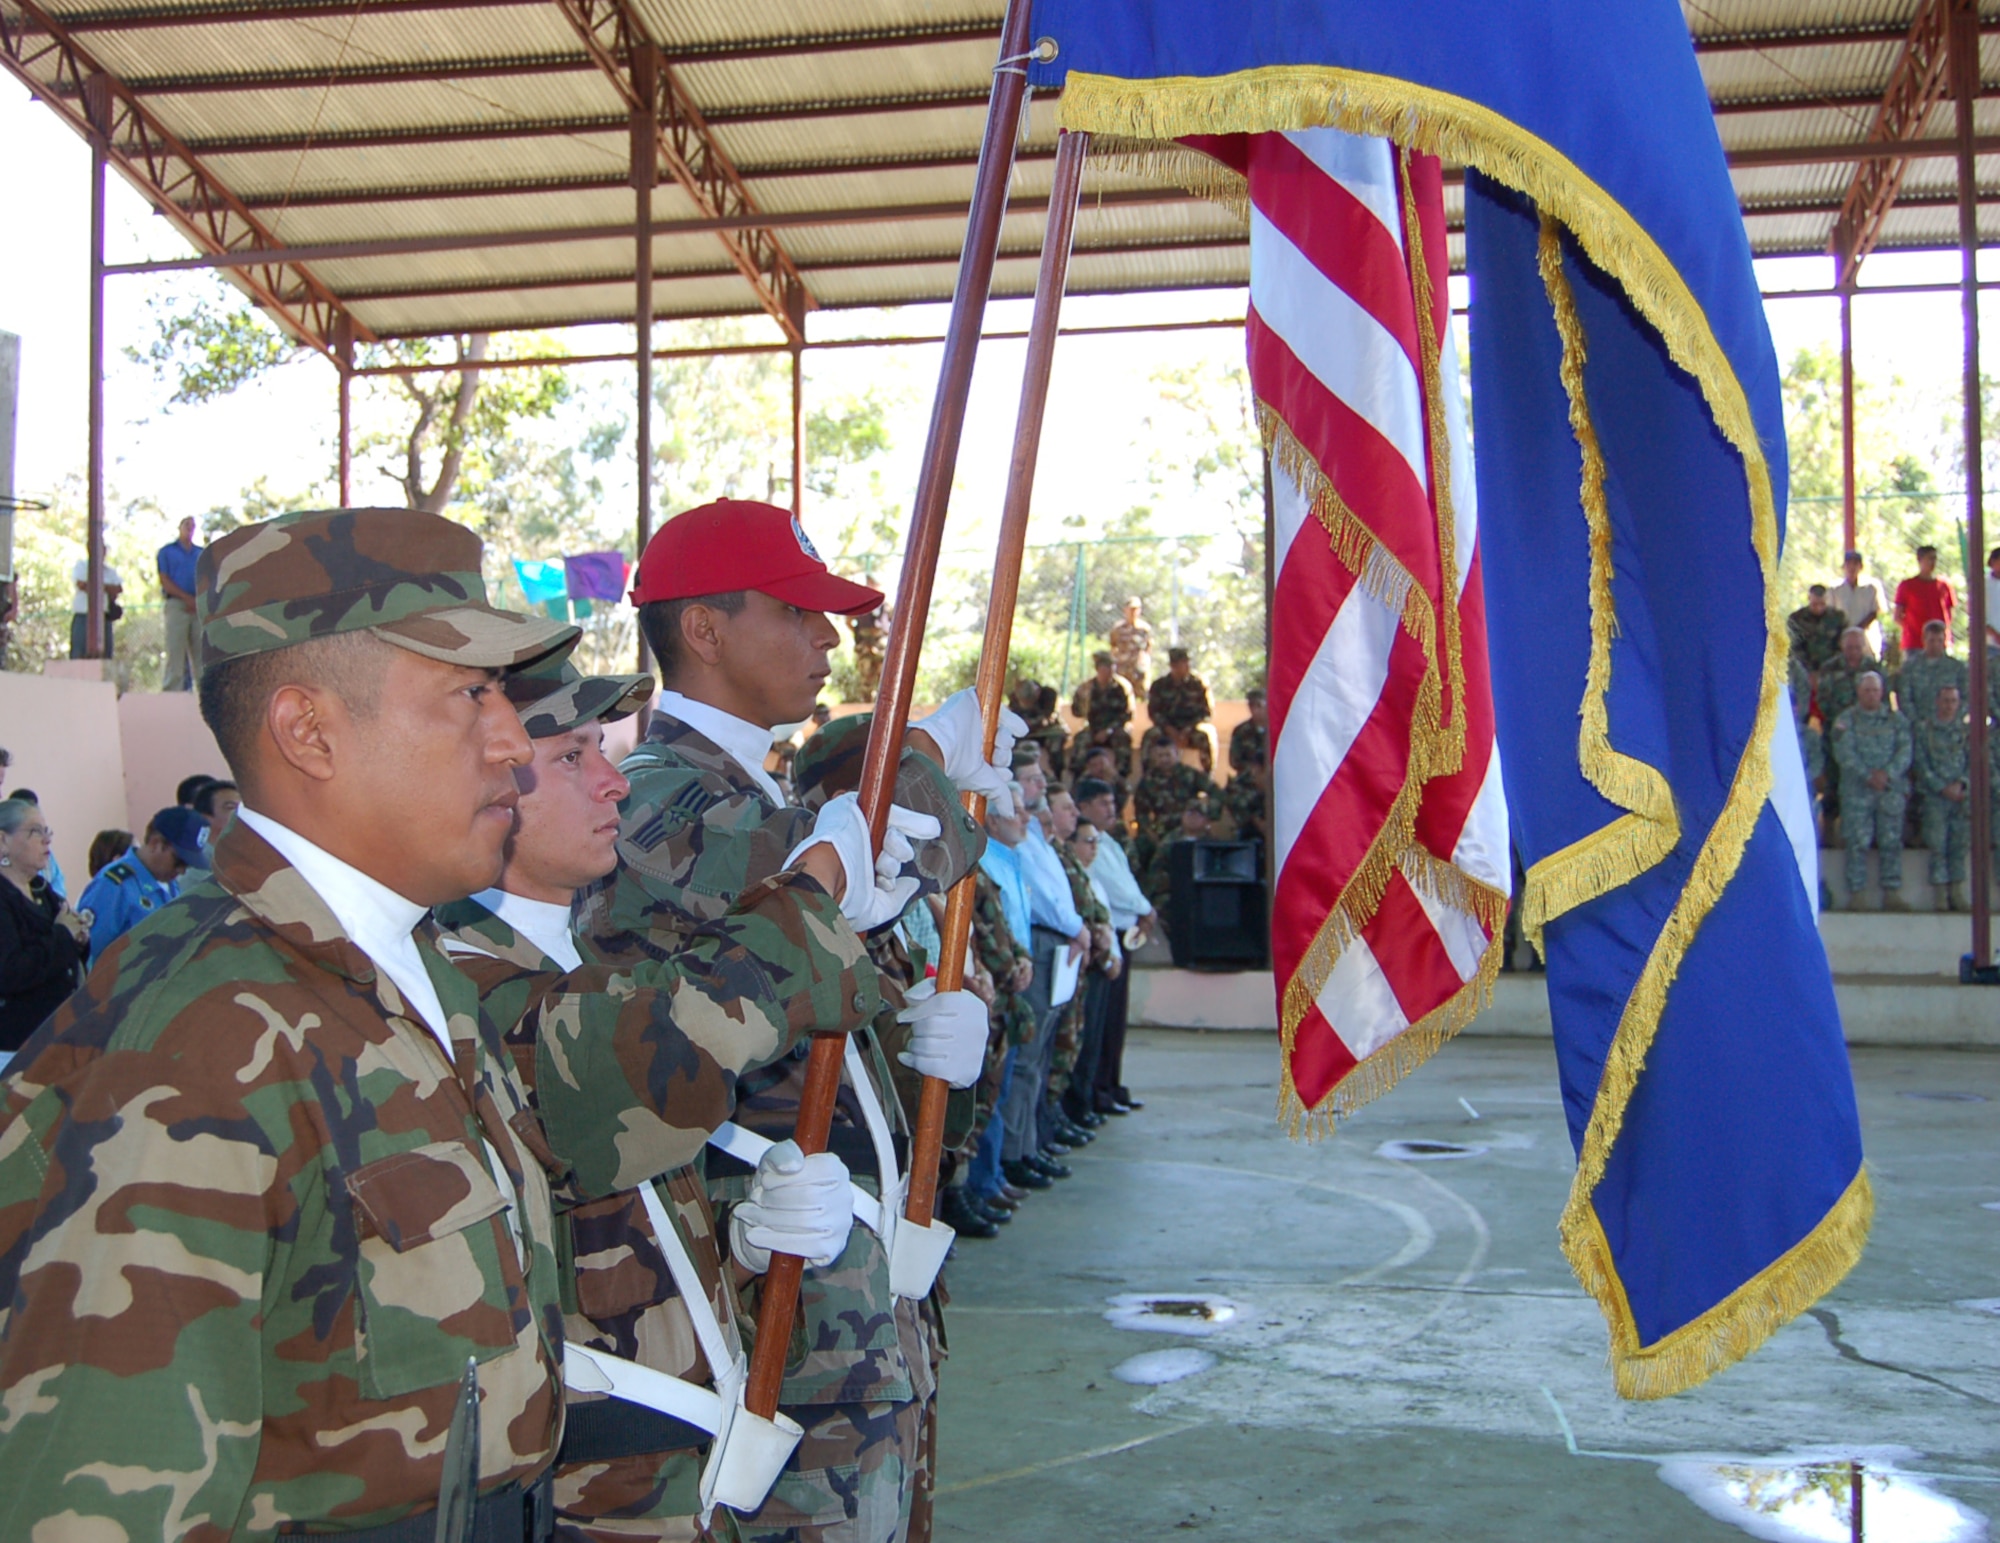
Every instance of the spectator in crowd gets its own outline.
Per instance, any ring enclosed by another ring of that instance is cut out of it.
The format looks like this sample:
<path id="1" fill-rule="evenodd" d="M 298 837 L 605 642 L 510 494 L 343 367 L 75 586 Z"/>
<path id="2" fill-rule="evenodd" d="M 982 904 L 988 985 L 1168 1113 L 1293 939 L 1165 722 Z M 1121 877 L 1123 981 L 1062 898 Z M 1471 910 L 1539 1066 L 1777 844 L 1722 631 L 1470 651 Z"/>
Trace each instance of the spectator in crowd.
<path id="1" fill-rule="evenodd" d="M 1912 779 L 1921 798 L 1921 831 L 1929 856 L 1929 877 L 1936 911 L 1969 909 L 1965 881 L 1970 830 L 1969 725 L 1962 712 L 1962 694 L 1956 685 L 1946 684 L 1936 691 L 1930 714 L 1912 722 Z"/>
<path id="2" fill-rule="evenodd" d="M 2000 663 L 2000 547 L 1996 547 L 1989 554 L 1986 573 L 1984 577 L 1985 593 L 1985 643 L 1989 657 Z M 1994 677 L 1989 670 L 1989 683 Z"/>
<path id="3" fill-rule="evenodd" d="M 1945 685 L 1956 686 L 1963 701 L 1967 682 L 1967 665 L 1947 652 L 1947 630 L 1944 621 L 1932 620 L 1924 624 L 1920 650 L 1908 652 L 1895 676 L 1894 691 L 1896 706 L 1914 725 L 1928 721 L 1937 692 Z"/>
<path id="4" fill-rule="evenodd" d="M 1090 751 L 1103 747 L 1119 762 L 1129 761 L 1131 742 L 1129 727 L 1133 709 L 1127 687 L 1115 672 L 1113 654 L 1098 650 L 1093 657 L 1093 676 L 1080 684 L 1071 702 L 1071 714 L 1086 721 L 1071 743 L 1069 763 L 1073 772 L 1081 772 Z"/>
<path id="5" fill-rule="evenodd" d="M 1091 779 L 1104 782 L 1112 789 L 1114 796 L 1114 811 L 1111 826 L 1097 821 L 1100 831 L 1114 829 L 1120 842 L 1128 838 L 1129 832 L 1124 816 L 1131 790 L 1125 775 L 1129 756 L 1116 756 L 1109 747 L 1099 747 L 1088 751 L 1077 771 L 1077 780 Z"/>
<path id="6" fill-rule="evenodd" d="M 1077 1079 L 1077 1071 L 1086 1054 L 1087 1010 L 1093 980 L 1101 984 L 1103 971 L 1116 957 L 1116 944 L 1111 932 L 1108 907 L 1088 876 L 1085 859 L 1073 847 L 1081 820 L 1074 800 L 1067 789 L 1050 789 L 1045 800 L 1052 846 L 1068 883 L 1072 902 L 1090 937 L 1068 1002 L 1061 1004 L 1051 1059 L 1051 1072 L 1043 1118 L 1056 1142 L 1074 1148 L 1091 1144 L 1094 1129 L 1104 1122 L 1087 1103 L 1071 1098 Z M 1094 1077 L 1094 1051 L 1090 1073 Z"/>
<path id="7" fill-rule="evenodd" d="M 1062 1114 L 1087 1134 L 1103 1124 L 1105 1116 L 1097 1110 L 1095 1091 L 1113 986 L 1122 976 L 1126 965 L 1116 929 L 1111 925 L 1110 896 L 1093 867 L 1104 839 L 1093 823 L 1078 817 L 1066 846 L 1067 865 L 1074 864 L 1073 874 L 1081 876 L 1092 904 L 1093 942 L 1091 960 L 1080 990 L 1078 1051 L 1059 1099 Z"/>
<path id="8" fill-rule="evenodd" d="M 162 592 L 165 641 L 164 691 L 186 691 L 193 689 L 191 673 L 195 624 L 196 567 L 203 548 L 195 544 L 196 520 L 191 515 L 180 520 L 176 539 L 160 549 L 155 562 Z"/>
<path id="9" fill-rule="evenodd" d="M 1042 747 L 1044 768 L 1053 776 L 1060 776 L 1063 767 L 1067 730 L 1058 713 L 1059 698 L 1055 689 L 1026 676 L 1018 676 L 1010 693 L 1010 705 L 1028 726 L 1022 741 L 1031 741 Z"/>
<path id="10" fill-rule="evenodd" d="M 1016 750 L 1016 772 L 1030 816 L 1025 836 L 1016 849 L 1028 893 L 1034 975 L 1026 994 L 1034 1020 L 1034 1037 L 1018 1051 L 1014 1074 L 1004 1106 L 1003 1173 L 1018 1186 L 1024 1173 L 1062 1180 L 1072 1173 L 1049 1148 L 1056 1142 L 1053 1122 L 1046 1117 L 1047 1096 L 1059 1014 L 1053 995 L 1059 957 L 1067 970 L 1078 967 L 1090 947 L 1090 933 L 1073 903 L 1068 880 L 1038 817 L 1047 811 L 1047 781 L 1034 748 L 1025 742 Z"/>
<path id="11" fill-rule="evenodd" d="M 1268 755 L 1268 717 L 1267 694 L 1262 687 L 1253 687 L 1245 694 L 1249 717 L 1232 730 L 1228 750 L 1228 765 L 1233 775 L 1240 775 L 1253 767 L 1261 767 L 1266 763 Z"/>
<path id="12" fill-rule="evenodd" d="M 94 879 L 106 866 L 126 853 L 133 844 L 133 836 L 130 831 L 113 828 L 100 831 L 92 840 L 87 857 L 89 876 Z"/>
<path id="13" fill-rule="evenodd" d="M 1144 886 L 1147 895 L 1157 909 L 1165 911 L 1171 904 L 1173 848 L 1187 842 L 1209 839 L 1212 827 L 1212 818 L 1206 798 L 1197 798 L 1181 811 L 1177 828 L 1155 847 L 1147 869 Z"/>
<path id="14" fill-rule="evenodd" d="M 193 774 L 181 780 L 176 789 L 175 801 L 180 807 L 194 808 L 197 800 L 206 788 L 218 780 L 209 774 Z"/>
<path id="15" fill-rule="evenodd" d="M 195 797 L 193 808 L 211 823 L 211 840 L 220 833 L 227 820 L 242 803 L 241 793 L 236 782 L 225 780 L 213 780 Z"/>
<path id="16" fill-rule="evenodd" d="M 93 953 L 101 956 L 113 942 L 152 913 L 180 896 L 180 878 L 187 869 L 207 867 L 207 822 L 194 811 L 177 806 L 159 811 L 148 824 L 141 840 L 97 874 L 82 893 L 81 908 L 92 914 L 91 941 Z"/>
<path id="17" fill-rule="evenodd" d="M 1884 607 L 1880 586 L 1873 581 L 1862 577 L 1864 562 L 1862 554 L 1856 550 L 1848 550 L 1843 557 L 1844 579 L 1829 592 L 1830 603 L 1841 611 L 1848 626 L 1863 629 L 1866 646 L 1871 653 L 1879 656 L 1882 645 L 1881 617 Z"/>
<path id="18" fill-rule="evenodd" d="M 45 864 L 37 876 L 58 898 L 67 898 L 66 878 L 51 846 L 48 852 Z M 39 808 L 38 793 L 28 788 L 19 788 L 10 796 Z"/>
<path id="19" fill-rule="evenodd" d="M 69 657 L 74 660 L 90 657 L 87 647 L 89 598 L 88 557 L 75 561 L 72 571 L 74 588 L 71 620 Z M 116 570 L 106 563 L 103 568 L 103 648 L 101 658 L 114 657 L 114 622 L 122 617 L 122 606 L 118 603 L 122 590 L 122 581 Z"/>
<path id="20" fill-rule="evenodd" d="M 1858 677 L 1856 705 L 1845 710 L 1835 722 L 1832 749 L 1841 770 L 1842 805 L 1841 828 L 1846 852 L 1845 873 L 1849 909 L 1862 909 L 1861 896 L 1867 881 L 1866 854 L 1871 845 L 1877 850 L 1884 911 L 1903 912 L 1910 908 L 1901 894 L 1901 859 L 1913 741 L 1908 721 L 1887 704 L 1881 675 L 1871 671 Z"/>
<path id="21" fill-rule="evenodd" d="M 1179 825 L 1181 812 L 1197 799 L 1215 796 L 1219 792 L 1206 774 L 1181 762 L 1171 740 L 1161 738 L 1153 740 L 1146 752 L 1145 772 L 1132 796 L 1136 833 L 1133 856 L 1138 871 L 1146 872 L 1159 845 L 1170 838 Z"/>
<path id="22" fill-rule="evenodd" d="M 1840 654 L 1823 666 L 1814 695 L 1817 711 L 1827 739 L 1827 752 L 1823 806 L 1825 817 L 1830 823 L 1841 813 L 1840 785 L 1841 763 L 1833 754 L 1833 734 L 1842 714 L 1854 705 L 1858 697 L 1858 682 L 1864 674 L 1881 671 L 1879 660 L 1868 651 L 1866 634 L 1859 626 L 1851 626 L 1842 633 Z"/>
<path id="23" fill-rule="evenodd" d="M 1206 684 L 1192 672 L 1189 654 L 1183 646 L 1169 648 L 1169 672 L 1152 683 L 1148 695 L 1148 711 L 1152 724 L 1147 737 L 1164 736 L 1178 749 L 1196 749 L 1204 775 L 1213 770 L 1213 752 L 1209 738 L 1200 728 L 1212 715 Z"/>
<path id="24" fill-rule="evenodd" d="M 76 989 L 89 954 L 88 917 L 70 909 L 60 896 L 38 880 L 48 860 L 52 831 L 36 805 L 18 798 L 0 801 L 0 1070 L 7 1064 L 35 1030 Z"/>
<path id="25" fill-rule="evenodd" d="M 1808 688 L 1815 682 L 1819 671 L 1839 653 L 1841 636 L 1848 624 L 1844 614 L 1830 603 L 1827 586 L 1814 584 L 1809 588 L 1807 604 L 1789 613 L 1787 624 L 1793 658 L 1799 662 L 1808 675 Z"/>
<path id="26" fill-rule="evenodd" d="M 1119 835 L 1115 789 L 1101 779 L 1083 778 L 1074 789 L 1079 811 L 1100 833 L 1096 854 L 1088 869 L 1105 894 L 1113 928 L 1128 951 L 1142 946 L 1156 925 L 1157 913 L 1139 885 Z M 1122 1055 L 1127 1023 L 1130 978 L 1128 970 L 1111 979 L 1104 1011 L 1104 1027 L 1097 1065 L 1094 1108 L 1101 1114 L 1122 1115 L 1140 1106 L 1122 1082 Z"/>
<path id="27" fill-rule="evenodd" d="M 1036 1019 L 1028 993 L 1033 980 L 1031 903 L 1018 852 L 1028 824 L 1024 793 L 1018 783 L 1011 788 L 1014 809 L 1003 812 L 995 801 L 987 805 L 986 826 L 990 839 L 977 867 L 973 941 L 975 957 L 992 981 L 990 1062 L 998 1067 L 982 1085 L 980 1120 L 960 1195 L 949 1203 L 943 1218 L 956 1228 L 955 1211 L 975 1224 L 960 1235 L 993 1236 L 998 1226 L 991 1213 L 1019 1203 L 1029 1190 L 1050 1188 L 1054 1180 L 1024 1166 L 1019 1184 L 1004 1175 L 1005 1112 L 1021 1052 L 1034 1039 Z"/>
<path id="28" fill-rule="evenodd" d="M 1922 648 L 1924 629 L 1929 622 L 1940 621 L 1945 627 L 1945 643 L 1949 646 L 1956 597 L 1948 581 L 1936 576 L 1937 549 L 1929 544 L 1917 548 L 1918 574 L 1902 580 L 1896 591 L 1894 609 L 1901 631 L 1901 645 L 1905 655 L 1914 655 Z"/>

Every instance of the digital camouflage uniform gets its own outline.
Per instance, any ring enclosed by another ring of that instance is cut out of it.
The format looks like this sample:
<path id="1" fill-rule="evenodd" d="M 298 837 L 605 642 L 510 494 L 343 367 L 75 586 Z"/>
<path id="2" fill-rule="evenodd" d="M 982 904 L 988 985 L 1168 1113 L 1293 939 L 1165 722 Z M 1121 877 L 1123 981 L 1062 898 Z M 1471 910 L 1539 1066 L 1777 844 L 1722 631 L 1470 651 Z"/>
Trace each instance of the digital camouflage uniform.
<path id="1" fill-rule="evenodd" d="M 1100 682 L 1094 676 L 1083 681 L 1073 696 L 1071 713 L 1085 720 L 1085 727 L 1078 731 L 1072 742 L 1069 765 L 1080 770 L 1086 751 L 1101 746 L 1113 750 L 1121 769 L 1129 766 L 1132 744 L 1129 728 L 1132 712 L 1131 699 L 1125 683 L 1115 675 L 1109 683 Z"/>
<path id="2" fill-rule="evenodd" d="M 1947 653 L 1934 658 L 1919 651 L 1906 656 L 1895 677 L 1894 686 L 1897 707 L 1913 725 L 1928 722 L 1934 717 L 1937 694 L 1946 685 L 1959 689 L 1961 705 L 1970 701 L 1968 668 L 1966 662 Z"/>
<path id="3" fill-rule="evenodd" d="M 1206 736 L 1195 732 L 1199 725 L 1210 719 L 1211 707 L 1206 686 L 1197 675 L 1191 674 L 1181 680 L 1170 673 L 1155 680 L 1148 691 L 1148 713 L 1152 725 L 1142 743 L 1142 753 L 1164 728 L 1179 731 L 1187 738 L 1188 745 L 1199 752 L 1204 774 L 1212 770 L 1212 751 Z"/>
<path id="4" fill-rule="evenodd" d="M 1845 882 L 1852 898 L 1865 887 L 1867 874 L 1866 853 L 1872 844 L 1878 852 L 1881 883 L 1885 893 L 1900 890 L 1903 835 L 1913 743 L 1908 720 L 1885 704 L 1871 712 L 1857 705 L 1844 711 L 1834 725 L 1832 752 L 1842 771 L 1842 835 L 1846 851 Z M 1877 770 L 1888 772 L 1888 786 L 1880 791 L 1868 786 L 1867 776 Z"/>
<path id="5" fill-rule="evenodd" d="M 1922 794 L 1922 833 L 1929 852 L 1929 876 L 1932 886 L 1962 883 L 1966 878 L 1965 860 L 1970 844 L 1971 797 L 1953 801 L 1940 796 L 1944 788 L 1957 781 L 1970 785 L 1970 724 L 1964 717 L 1941 723 L 1934 717 L 1913 727 L 1912 781 Z M 1988 822 L 1992 844 L 2000 849 L 2000 778 L 1995 778 L 1989 791 L 1993 816 Z"/>
<path id="6" fill-rule="evenodd" d="M 1845 615 L 1838 607 L 1831 606 L 1815 617 L 1808 604 L 1797 609 L 1787 617 L 1787 629 L 1793 657 L 1808 671 L 1817 672 L 1840 654 L 1840 639 L 1847 626 Z"/>
<path id="7" fill-rule="evenodd" d="M 1140 873 L 1150 866 L 1154 852 L 1160 844 L 1178 829 L 1182 812 L 1199 799 L 1215 800 L 1219 793 L 1210 777 L 1194 768 L 1178 762 L 1163 773 L 1149 767 L 1134 792 L 1133 803 L 1136 831 L 1132 853 Z"/>
<path id="8" fill-rule="evenodd" d="M 1878 660 L 1864 652 L 1863 661 L 1850 671 L 1841 655 L 1837 655 L 1822 668 L 1814 696 L 1816 712 L 1827 740 L 1825 811 L 1830 818 L 1840 813 L 1840 762 L 1832 753 L 1835 727 L 1841 715 L 1857 703 L 1859 676 L 1872 671 L 1883 675 L 1886 688 L 1889 677 Z"/>
<path id="9" fill-rule="evenodd" d="M 914 1304 L 898 1300 L 889 1289 L 886 1255 L 874 1233 L 856 1226 L 841 1257 L 826 1267 L 807 1267 L 780 1406 L 806 1427 L 805 1437 L 764 1508 L 740 1524 L 749 1539 L 868 1540 L 896 1537 L 907 1524 L 919 1482 L 926 1402 L 932 1395 L 930 1325 Z M 591 950 L 609 962 L 670 953 L 687 933 L 728 908 L 738 894 L 777 870 L 811 828 L 811 814 L 798 806 L 777 806 L 728 753 L 670 714 L 655 714 L 648 736 L 621 768 L 633 785 L 621 812 L 620 868 L 581 897 L 578 922 Z M 949 887 L 975 860 L 985 840 L 940 769 L 926 757 L 904 753 L 895 801 L 939 818 L 944 839 L 919 847 L 919 876 L 928 892 Z M 805 1057 L 798 1052 L 739 1084 L 738 1122 L 776 1140 L 791 1135 L 803 1086 Z M 843 1087 L 830 1146 L 847 1158 L 855 1183 L 874 1189 L 873 1156 L 851 1090 Z M 859 755 L 866 723 L 851 717 L 831 723 L 800 752 L 825 756 Z M 879 1098 L 892 1110 L 897 1102 L 878 1048 L 863 1035 Z M 746 1191 L 745 1179 L 714 1182 L 711 1192 L 727 1203 Z"/>
<path id="10" fill-rule="evenodd" d="M 486 1015 L 502 1033 L 534 1101 L 545 1096 L 536 1062 L 541 1038 L 603 1040 L 647 1049 L 650 1061 L 626 1068 L 625 1080 L 653 1091 L 666 1130 L 655 1133 L 646 1150 L 665 1161 L 657 1189 L 729 1338 L 737 1335 L 733 1286 L 728 1284 L 700 1160 L 707 1137 L 732 1114 L 739 1072 L 782 1055 L 818 1023 L 866 1021 L 850 1004 L 873 993 L 861 946 L 834 902 L 809 875 L 789 871 L 748 890 L 731 913 L 698 933 L 670 964 L 643 960 L 627 975 L 594 965 L 568 972 L 473 898 L 439 910 L 446 952 L 476 986 Z M 603 1139 L 582 1166 L 599 1187 L 622 1182 L 617 1192 L 587 1201 L 559 1191 L 556 1236 L 566 1333 L 572 1340 L 705 1386 L 714 1382 L 633 1179 L 624 1133 L 603 1124 Z M 594 1543 L 699 1536 L 699 1478 L 707 1447 L 701 1433 L 655 1412 L 605 1396 L 572 1393 L 554 1484 L 560 1538 Z M 717 1511 L 710 1535 L 734 1537 L 730 1513 Z M 572 1098 L 587 1093 L 572 1076 L 547 1090 Z"/>
<path id="11" fill-rule="evenodd" d="M 127 934 L 13 1061 L 0 1113 L 0 1537 L 28 1540 L 270 1537 L 282 1529 L 353 1530 L 435 1510 L 447 1433 L 467 1360 L 477 1362 L 483 1412 L 477 1470 L 485 1509 L 520 1519 L 524 1488 L 546 1471 L 561 1422 L 561 1322 L 550 1181 L 578 1182 L 555 1152 L 588 1147 L 604 1114 L 644 1124 L 643 1093 L 624 1082 L 617 1047 L 578 1042 L 567 1051 L 594 1083 L 582 1127 L 577 1105 L 538 1123 L 510 1059 L 425 921 L 411 935 L 440 1000 L 449 1054 L 296 870 L 244 822 L 232 820 L 213 849 L 213 872 Z M 482 667 L 518 666 L 574 645 L 575 629 L 487 607 L 476 536 L 441 517 L 398 511 L 310 511 L 239 529 L 206 549 L 197 572 L 201 666 L 359 630 L 433 658 Z"/>

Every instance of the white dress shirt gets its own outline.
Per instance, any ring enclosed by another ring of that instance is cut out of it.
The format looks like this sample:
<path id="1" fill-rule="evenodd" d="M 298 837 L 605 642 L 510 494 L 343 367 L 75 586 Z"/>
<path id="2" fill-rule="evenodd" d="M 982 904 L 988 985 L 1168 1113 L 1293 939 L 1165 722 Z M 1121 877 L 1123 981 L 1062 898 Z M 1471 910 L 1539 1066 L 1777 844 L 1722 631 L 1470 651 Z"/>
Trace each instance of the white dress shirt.
<path id="1" fill-rule="evenodd" d="M 781 789 L 764 767 L 773 743 L 771 731 L 672 690 L 663 690 L 658 699 L 657 710 L 682 721 L 727 752 L 777 806 L 786 807 L 787 801 Z"/>
<path id="2" fill-rule="evenodd" d="M 570 911 L 567 906 L 535 900 L 493 887 L 476 895 L 472 898 L 504 921 L 520 936 L 525 938 L 565 971 L 577 970 L 583 964 L 570 926 Z"/>
<path id="3" fill-rule="evenodd" d="M 411 934 L 428 909 L 404 897 L 276 821 L 244 805 L 236 815 L 290 863 L 333 914 L 347 937 L 392 981 L 408 1007 L 437 1038 L 450 1062 L 452 1051 L 444 1008 Z"/>
<path id="4" fill-rule="evenodd" d="M 1083 928 L 1083 922 L 1075 907 L 1067 874 L 1054 850 L 1042 833 L 1037 820 L 1030 818 L 1025 838 L 1016 848 L 1029 896 L 1033 925 L 1056 931 L 1066 938 L 1072 938 Z"/>
<path id="5" fill-rule="evenodd" d="M 1089 877 L 1102 888 L 1115 930 L 1122 935 L 1142 916 L 1152 914 L 1154 907 L 1144 894 L 1130 870 L 1129 858 L 1122 845 L 1110 836 L 1100 834 L 1097 853 L 1087 871 Z"/>

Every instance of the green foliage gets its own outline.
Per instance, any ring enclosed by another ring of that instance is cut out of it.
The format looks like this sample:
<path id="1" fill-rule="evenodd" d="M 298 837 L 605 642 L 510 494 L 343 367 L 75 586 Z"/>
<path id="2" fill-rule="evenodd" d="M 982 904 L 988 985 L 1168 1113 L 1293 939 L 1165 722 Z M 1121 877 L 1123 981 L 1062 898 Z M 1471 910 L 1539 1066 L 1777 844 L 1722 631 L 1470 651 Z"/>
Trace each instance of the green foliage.
<path id="1" fill-rule="evenodd" d="M 191 405 L 214 401 L 279 366 L 307 356 L 308 352 L 269 322 L 261 311 L 243 301 L 219 279 L 211 279 L 206 287 L 189 290 L 181 285 L 148 294 L 146 303 L 154 325 L 154 335 L 143 351 L 129 346 L 123 351 L 132 361 L 150 366 L 156 381 L 173 383 L 170 404 Z"/>

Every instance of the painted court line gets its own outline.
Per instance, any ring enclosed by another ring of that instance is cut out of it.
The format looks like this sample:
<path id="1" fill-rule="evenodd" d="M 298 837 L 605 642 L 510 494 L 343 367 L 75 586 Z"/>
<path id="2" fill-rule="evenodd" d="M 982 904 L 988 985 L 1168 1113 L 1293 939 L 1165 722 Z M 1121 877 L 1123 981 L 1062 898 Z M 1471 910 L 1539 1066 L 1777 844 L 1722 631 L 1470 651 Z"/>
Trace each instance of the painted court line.
<path id="1" fill-rule="evenodd" d="M 1148 1434 L 1119 1443 L 1078 1453 L 1074 1453 L 966 1481 L 938 1486 L 933 1493 L 939 1496 L 958 1493 L 1030 1476 L 1058 1468 L 1125 1452 L 1162 1439 L 1200 1428 L 1208 1422 L 1191 1422 Z"/>

